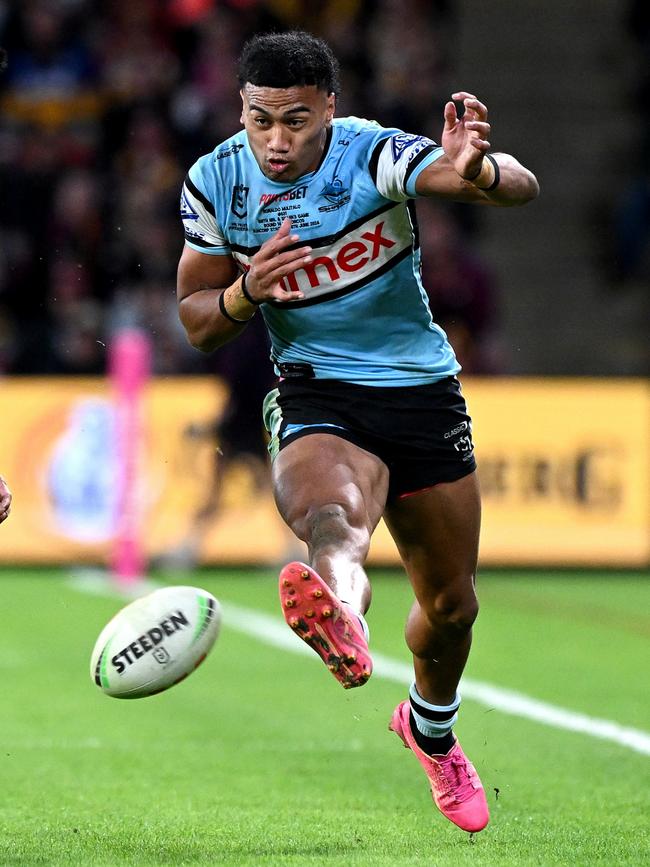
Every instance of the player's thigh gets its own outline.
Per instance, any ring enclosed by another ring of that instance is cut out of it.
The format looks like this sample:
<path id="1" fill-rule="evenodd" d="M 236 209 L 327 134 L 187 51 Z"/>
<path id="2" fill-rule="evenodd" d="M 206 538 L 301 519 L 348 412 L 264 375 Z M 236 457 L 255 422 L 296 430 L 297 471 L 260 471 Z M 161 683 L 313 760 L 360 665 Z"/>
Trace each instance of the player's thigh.
<path id="1" fill-rule="evenodd" d="M 301 538 L 305 538 L 304 527 L 322 507 L 333 504 L 342 506 L 350 523 L 373 532 L 383 513 L 388 489 L 388 471 L 385 464 L 377 456 L 338 436 L 324 433 L 315 433 L 298 438 L 283 448 L 274 460 L 272 472 L 275 499 L 281 515 Z"/>
<path id="2" fill-rule="evenodd" d="M 396 543 L 419 602 L 424 605 L 442 592 L 463 595 L 472 593 L 478 555 L 481 508 L 479 487 L 476 471 L 456 481 L 438 484 L 424 491 L 391 502 L 386 508 L 385 521 Z"/>

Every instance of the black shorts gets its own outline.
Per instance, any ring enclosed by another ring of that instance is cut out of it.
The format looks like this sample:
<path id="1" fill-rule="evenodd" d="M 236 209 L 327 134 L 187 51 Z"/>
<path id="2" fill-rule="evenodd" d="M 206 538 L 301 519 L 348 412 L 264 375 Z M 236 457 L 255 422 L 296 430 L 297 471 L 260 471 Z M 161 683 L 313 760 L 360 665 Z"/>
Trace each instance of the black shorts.
<path id="1" fill-rule="evenodd" d="M 377 456 L 387 465 L 390 475 L 388 497 L 389 501 L 441 483 L 458 480 L 476 470 L 471 432 L 471 422 L 458 380 L 452 376 L 431 384 L 405 387 L 372 387 L 321 379 L 293 379 L 281 381 L 277 390 L 268 395 L 264 405 L 267 425 L 272 438 L 269 448 L 272 454 L 300 438 L 315 433 L 327 433 L 341 437 Z"/>

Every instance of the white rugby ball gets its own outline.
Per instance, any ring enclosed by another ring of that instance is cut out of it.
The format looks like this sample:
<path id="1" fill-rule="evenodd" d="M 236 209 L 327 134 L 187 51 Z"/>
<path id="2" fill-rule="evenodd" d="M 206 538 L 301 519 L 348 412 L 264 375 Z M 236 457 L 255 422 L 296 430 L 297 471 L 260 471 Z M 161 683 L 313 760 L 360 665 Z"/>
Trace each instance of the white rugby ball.
<path id="1" fill-rule="evenodd" d="M 164 691 L 184 679 L 204 660 L 218 636 L 221 623 L 221 608 L 217 599 L 205 590 L 188 586 L 174 586 L 159 589 L 130 603 L 119 611 L 100 633 L 92 653 L 90 671 L 93 682 L 107 695 L 127 699 L 145 697 Z"/>

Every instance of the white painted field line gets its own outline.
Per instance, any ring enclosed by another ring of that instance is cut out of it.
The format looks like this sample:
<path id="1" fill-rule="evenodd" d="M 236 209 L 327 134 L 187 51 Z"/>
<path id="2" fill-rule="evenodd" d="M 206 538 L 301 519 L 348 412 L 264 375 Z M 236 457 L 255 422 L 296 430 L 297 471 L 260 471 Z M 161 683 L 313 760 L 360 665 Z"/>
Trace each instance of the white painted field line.
<path id="1" fill-rule="evenodd" d="M 567 710 L 529 697 L 523 694 L 487 683 L 463 678 L 459 687 L 463 697 L 504 713 L 529 719 L 551 727 L 577 732 L 614 743 L 645 755 L 650 755 L 650 733 L 624 726 L 618 723 Z M 270 615 L 220 600 L 224 610 L 223 625 L 247 635 L 263 643 L 291 652 L 311 656 L 316 663 L 315 653 L 289 629 L 284 622 Z M 111 584 L 104 573 L 78 569 L 68 582 L 73 588 L 82 592 L 125 599 L 132 598 L 132 594 L 124 593 Z M 374 666 L 373 677 L 380 677 L 407 686 L 412 678 L 412 668 L 407 664 L 372 651 Z M 133 589 L 137 596 L 161 586 L 153 582 L 146 582 Z"/>
<path id="2" fill-rule="evenodd" d="M 593 737 L 610 741 L 644 755 L 650 755 L 650 733 L 624 726 L 612 721 L 601 719 L 564 709 L 529 697 L 521 693 L 479 681 L 463 678 L 460 685 L 460 691 L 463 697 L 504 713 L 529 719 L 548 726 L 581 733 Z M 262 642 L 295 653 L 303 653 L 317 658 L 311 649 L 288 629 L 279 619 L 258 611 L 223 602 L 224 614 L 224 626 L 234 629 Z M 412 666 L 372 651 L 374 666 L 373 677 L 379 677 L 405 685 L 409 685 L 412 678 Z"/>

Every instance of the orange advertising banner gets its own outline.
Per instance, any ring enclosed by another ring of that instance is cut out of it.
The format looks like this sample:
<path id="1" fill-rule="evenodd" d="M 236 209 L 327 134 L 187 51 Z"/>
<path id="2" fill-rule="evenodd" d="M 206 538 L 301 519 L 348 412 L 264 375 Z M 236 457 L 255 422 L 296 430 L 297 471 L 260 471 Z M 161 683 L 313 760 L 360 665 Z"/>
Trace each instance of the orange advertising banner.
<path id="1" fill-rule="evenodd" d="M 481 561 L 483 565 L 623 566 L 644 567 L 650 563 L 650 390 L 646 382 L 631 380 L 595 380 L 467 379 L 463 385 L 474 421 L 474 436 L 484 501 Z M 0 563 L 108 563 L 116 531 L 118 474 L 114 403 L 110 383 L 100 378 L 6 378 L 0 385 L 0 469 L 15 494 L 11 516 L 0 528 Z M 210 438 L 190 436 L 192 430 L 215 421 L 224 405 L 227 390 L 219 381 L 204 376 L 154 379 L 146 389 L 138 496 L 143 547 L 148 558 L 159 556 L 183 543 L 209 496 L 212 478 L 219 465 L 219 448 Z M 224 478 L 223 502 L 200 541 L 201 561 L 216 564 L 259 563 L 275 565 L 286 556 L 305 555 L 277 516 L 269 486 L 245 463 L 233 463 Z M 391 564 L 399 562 L 393 541 L 382 523 L 373 540 L 370 562 Z"/>
<path id="2" fill-rule="evenodd" d="M 650 565 L 650 383 L 641 380 L 492 378 L 468 380 L 464 388 L 474 422 L 476 452 L 484 501 L 482 541 L 482 562 L 492 564 L 522 564 L 642 566 Z"/>

